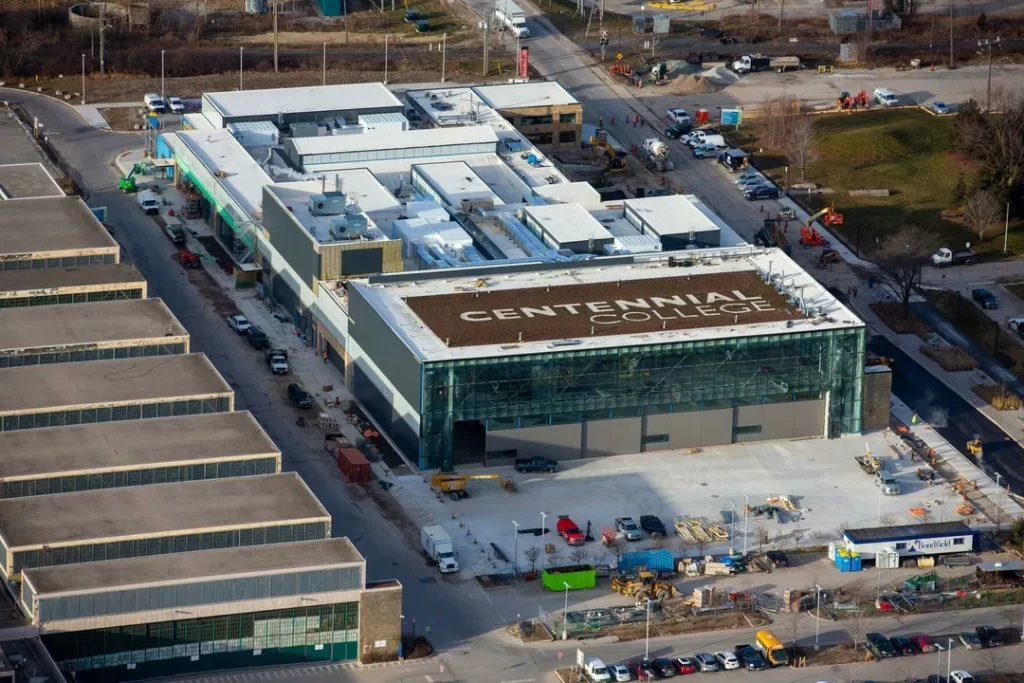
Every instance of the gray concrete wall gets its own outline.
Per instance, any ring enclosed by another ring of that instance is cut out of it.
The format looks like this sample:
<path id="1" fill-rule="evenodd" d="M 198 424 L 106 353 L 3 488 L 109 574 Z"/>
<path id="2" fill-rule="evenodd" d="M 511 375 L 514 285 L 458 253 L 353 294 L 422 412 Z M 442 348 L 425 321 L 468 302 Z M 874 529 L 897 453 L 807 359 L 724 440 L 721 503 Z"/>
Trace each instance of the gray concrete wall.
<path id="1" fill-rule="evenodd" d="M 582 424 L 572 424 L 489 431 L 486 435 L 486 453 L 513 450 L 518 450 L 518 457 L 542 457 L 558 460 L 577 459 L 581 458 Z M 511 459 L 489 458 L 485 462 L 489 466 L 511 465 Z"/>
<path id="2" fill-rule="evenodd" d="M 892 376 L 890 368 L 879 369 L 875 367 L 869 367 L 864 375 L 863 406 L 863 432 L 883 430 L 889 426 Z"/>
<path id="3" fill-rule="evenodd" d="M 642 417 L 592 421 L 583 423 L 583 449 L 584 457 L 598 457 L 612 455 L 639 453 L 641 449 L 641 431 Z"/>

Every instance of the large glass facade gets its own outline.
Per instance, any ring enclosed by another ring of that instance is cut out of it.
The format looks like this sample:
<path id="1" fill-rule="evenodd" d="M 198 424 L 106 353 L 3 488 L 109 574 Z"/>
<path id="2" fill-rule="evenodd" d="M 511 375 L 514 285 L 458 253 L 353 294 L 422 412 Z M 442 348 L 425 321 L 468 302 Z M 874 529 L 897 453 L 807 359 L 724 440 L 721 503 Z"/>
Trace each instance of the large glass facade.
<path id="1" fill-rule="evenodd" d="M 16 259 L 0 261 L 0 270 L 18 270 L 87 267 L 93 265 L 109 265 L 117 263 L 117 256 L 111 253 L 86 256 L 28 259 Z"/>
<path id="2" fill-rule="evenodd" d="M 827 433 L 831 436 L 861 433 L 861 401 L 865 343 L 865 328 L 857 328 L 631 347 L 623 347 L 429 363 L 423 366 L 419 465 L 422 469 L 453 468 L 452 453 L 454 423 L 477 420 L 497 428 L 521 425 L 524 418 L 529 425 L 560 424 L 639 415 L 648 408 L 663 412 L 695 411 L 780 402 L 828 398 Z"/>
<path id="3" fill-rule="evenodd" d="M 44 597 L 39 600 L 35 618 L 44 623 L 58 620 L 90 618 L 162 609 L 170 609 L 264 599 L 270 599 L 328 592 L 358 590 L 362 589 L 361 568 L 354 566 L 206 581 L 110 591 L 90 594 Z"/>
<path id="4" fill-rule="evenodd" d="M 324 539 L 328 537 L 329 528 L 326 522 L 275 525 L 260 528 L 230 529 L 219 531 L 67 546 L 50 547 L 34 550 L 13 552 L 13 574 L 20 574 L 24 569 L 168 554 L 173 553 Z"/>
<path id="5" fill-rule="evenodd" d="M 0 356 L 0 368 L 98 360 L 120 359 L 181 354 L 187 353 L 185 343 L 167 343 L 159 341 L 125 347 L 73 350 L 39 353 L 33 352 L 8 356 Z"/>
<path id="6" fill-rule="evenodd" d="M 4 481 L 0 484 L 0 494 L 4 499 L 22 497 L 144 485 L 180 482 L 277 473 L 278 469 L 278 458 L 268 457 L 232 461 L 158 467 L 67 476 L 45 477 L 36 479 Z"/>
<path id="7" fill-rule="evenodd" d="M 46 305 L 72 304 L 124 300 L 137 300 L 143 298 L 143 286 L 133 285 L 112 290 L 69 294 L 38 295 L 21 297 L 0 298 L 0 308 L 37 306 Z"/>
<path id="8" fill-rule="evenodd" d="M 164 622 L 44 635 L 42 641 L 62 671 L 74 672 L 73 680 L 83 683 L 107 683 L 236 668 L 245 668 L 355 659 L 358 654 L 358 603 L 354 602 Z"/>
<path id="9" fill-rule="evenodd" d="M 163 417 L 204 414 L 230 411 L 232 407 L 231 396 L 224 396 L 219 398 L 170 401 L 155 403 L 114 406 L 100 408 L 78 409 L 9 416 L 4 416 L 0 423 L 0 431 L 12 431 L 37 428 Z"/>

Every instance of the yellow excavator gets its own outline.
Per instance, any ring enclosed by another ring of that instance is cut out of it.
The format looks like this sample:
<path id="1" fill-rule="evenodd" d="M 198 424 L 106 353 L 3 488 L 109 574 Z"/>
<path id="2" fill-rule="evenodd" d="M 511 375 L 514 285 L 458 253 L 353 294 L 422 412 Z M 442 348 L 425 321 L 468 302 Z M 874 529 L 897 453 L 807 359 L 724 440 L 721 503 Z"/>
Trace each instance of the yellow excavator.
<path id="1" fill-rule="evenodd" d="M 605 141 L 597 136 L 592 136 L 589 141 L 595 152 L 603 153 L 607 158 L 605 166 L 605 170 L 609 172 L 615 172 L 624 171 L 626 167 L 614 148 Z"/>
<path id="2" fill-rule="evenodd" d="M 470 480 L 498 480 L 503 488 L 513 493 L 518 489 L 513 479 L 496 474 L 483 474 L 461 475 L 453 473 L 433 475 L 430 488 L 439 494 L 447 494 L 453 501 L 470 496 L 466 488 Z"/>
<path id="3" fill-rule="evenodd" d="M 973 439 L 967 442 L 966 446 L 970 455 L 976 458 L 979 458 L 983 456 L 983 441 L 981 435 L 975 435 Z"/>

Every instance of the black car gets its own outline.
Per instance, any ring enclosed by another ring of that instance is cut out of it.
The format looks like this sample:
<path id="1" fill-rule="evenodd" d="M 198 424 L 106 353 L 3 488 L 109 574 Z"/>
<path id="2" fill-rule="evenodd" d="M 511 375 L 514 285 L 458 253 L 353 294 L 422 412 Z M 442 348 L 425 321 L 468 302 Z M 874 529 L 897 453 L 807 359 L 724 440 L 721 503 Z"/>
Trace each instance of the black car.
<path id="1" fill-rule="evenodd" d="M 651 538 L 665 538 L 667 534 L 666 527 L 659 517 L 652 515 L 642 515 L 639 520 L 639 525 L 642 530 L 647 531 Z"/>
<path id="2" fill-rule="evenodd" d="M 649 660 L 634 659 L 629 662 L 628 667 L 632 674 L 640 681 L 646 681 L 655 680 L 656 676 Z"/>
<path id="3" fill-rule="evenodd" d="M 690 124 L 676 123 L 664 129 L 665 136 L 671 139 L 678 139 L 692 130 L 692 126 Z"/>
<path id="4" fill-rule="evenodd" d="M 246 337 L 248 342 L 254 349 L 261 350 L 269 348 L 270 344 L 268 337 L 259 327 L 252 325 L 246 332 Z"/>
<path id="5" fill-rule="evenodd" d="M 296 383 L 288 384 L 287 392 L 290 402 L 296 407 L 302 409 L 307 409 L 311 408 L 313 403 L 311 395 L 300 385 Z"/>
<path id="6" fill-rule="evenodd" d="M 659 678 L 668 678 L 676 676 L 677 672 L 671 660 L 667 658 L 656 658 L 650 662 L 650 666 Z"/>
<path id="7" fill-rule="evenodd" d="M 985 648 L 1002 646 L 1004 642 L 997 629 L 988 625 L 984 625 L 976 628 L 976 633 Z"/>
<path id="8" fill-rule="evenodd" d="M 897 655 L 901 655 L 906 656 L 918 653 L 918 650 L 911 637 L 907 636 L 898 636 L 890 639 L 890 641 Z"/>
<path id="9" fill-rule="evenodd" d="M 752 646 L 748 644 L 742 644 L 735 647 L 734 653 L 739 660 L 742 666 L 748 670 L 762 670 L 768 668 L 768 663 L 762 654 Z"/>
<path id="10" fill-rule="evenodd" d="M 778 551 L 768 551 L 765 555 L 766 559 L 772 564 L 774 568 L 789 567 L 789 563 L 788 558 L 784 552 Z"/>
<path id="11" fill-rule="evenodd" d="M 761 199 L 778 199 L 780 196 L 780 192 L 777 187 L 767 186 L 758 186 L 747 190 L 744 193 L 744 198 L 749 201 L 753 201 Z"/>
<path id="12" fill-rule="evenodd" d="M 865 638 L 867 650 L 878 660 L 893 657 L 897 654 L 891 642 L 879 633 L 868 633 Z"/>
<path id="13" fill-rule="evenodd" d="M 984 309 L 998 309 L 999 306 L 997 297 L 987 289 L 982 288 L 972 290 L 972 299 L 980 305 Z"/>

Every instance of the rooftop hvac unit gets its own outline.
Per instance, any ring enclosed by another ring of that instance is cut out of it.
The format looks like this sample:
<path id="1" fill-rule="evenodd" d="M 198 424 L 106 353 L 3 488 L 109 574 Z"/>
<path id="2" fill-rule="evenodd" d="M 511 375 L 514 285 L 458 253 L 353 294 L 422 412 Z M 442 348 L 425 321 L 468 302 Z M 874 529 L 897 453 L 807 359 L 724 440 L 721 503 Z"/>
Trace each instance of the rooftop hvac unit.
<path id="1" fill-rule="evenodd" d="M 348 214 L 330 221 L 329 234 L 332 239 L 342 241 L 362 239 L 367 238 L 369 228 L 368 221 L 364 214 Z"/>
<path id="2" fill-rule="evenodd" d="M 314 216 L 323 216 L 340 215 L 345 213 L 346 201 L 346 195 L 342 192 L 333 191 L 310 195 L 308 201 L 308 209 L 310 214 Z"/>

